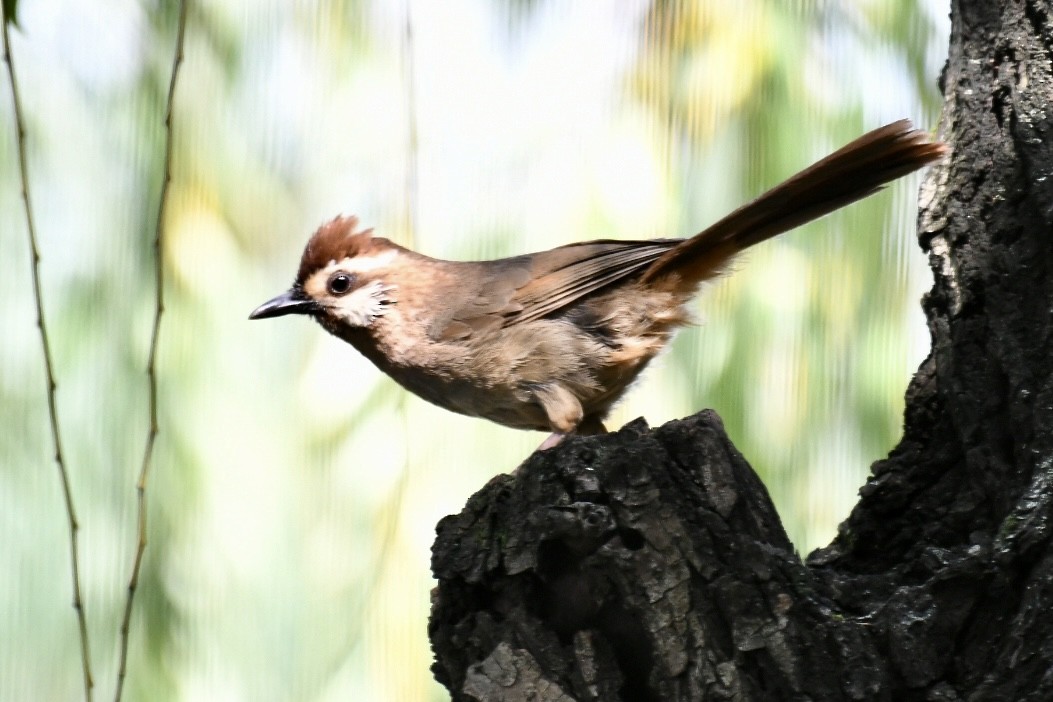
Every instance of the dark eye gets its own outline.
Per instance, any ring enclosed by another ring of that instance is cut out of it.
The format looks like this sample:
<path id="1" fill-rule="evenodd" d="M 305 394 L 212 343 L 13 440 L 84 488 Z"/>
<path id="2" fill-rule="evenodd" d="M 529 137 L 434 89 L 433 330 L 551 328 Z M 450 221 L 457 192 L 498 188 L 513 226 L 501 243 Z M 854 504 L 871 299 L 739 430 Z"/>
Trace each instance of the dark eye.
<path id="1" fill-rule="evenodd" d="M 353 280 L 350 274 L 343 272 L 337 272 L 330 277 L 327 283 L 328 292 L 334 295 L 341 296 L 348 293 L 351 288 Z"/>

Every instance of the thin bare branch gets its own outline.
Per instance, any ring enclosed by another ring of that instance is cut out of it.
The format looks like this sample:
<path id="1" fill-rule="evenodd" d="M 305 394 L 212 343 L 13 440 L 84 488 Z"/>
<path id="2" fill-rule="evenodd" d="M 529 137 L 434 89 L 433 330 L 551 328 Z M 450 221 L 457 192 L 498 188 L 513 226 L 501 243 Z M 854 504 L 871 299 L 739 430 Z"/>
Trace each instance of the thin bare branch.
<path id="1" fill-rule="evenodd" d="M 418 154 L 419 150 L 418 131 L 415 56 L 413 27 L 412 0 L 406 0 L 405 21 L 403 43 L 403 80 L 406 90 L 407 112 L 407 130 L 405 174 L 405 189 L 403 201 L 404 209 L 403 215 L 407 240 L 406 245 L 412 248 L 416 245 L 419 188 L 418 179 Z"/>
<path id="2" fill-rule="evenodd" d="M 154 447 L 158 433 L 158 402 L 156 360 L 160 328 L 164 307 L 163 243 L 164 223 L 172 174 L 173 132 L 172 118 L 174 98 L 178 75 L 183 59 L 188 0 L 179 0 L 178 26 L 165 110 L 165 139 L 163 173 L 154 237 L 155 310 L 147 365 L 148 387 L 149 425 L 139 477 L 136 485 L 138 502 L 137 546 L 129 582 L 125 609 L 120 629 L 121 644 L 115 702 L 120 702 L 126 680 L 131 618 L 143 559 L 147 543 L 147 515 L 146 492 Z"/>
<path id="3" fill-rule="evenodd" d="M 406 0 L 402 50 L 403 85 L 406 91 L 406 142 L 403 205 L 403 235 L 407 246 L 412 248 L 416 245 L 418 189 L 418 135 L 412 0 Z M 397 534 L 400 514 L 410 478 L 410 458 L 407 450 L 401 473 L 384 508 L 384 523 L 378 555 L 378 562 L 372 570 L 372 575 L 363 592 L 360 622 L 364 616 L 386 572 L 391 546 Z M 402 418 L 403 432 L 408 435 L 409 429 L 406 408 L 407 393 L 399 390 L 398 411 Z M 358 644 L 363 628 L 360 624 L 348 647 L 348 651 Z"/>
<path id="4" fill-rule="evenodd" d="M 402 53 L 403 84 L 406 90 L 406 141 L 404 185 L 402 218 L 403 222 L 402 232 L 406 245 L 412 248 L 416 245 L 418 189 L 418 133 L 412 0 L 406 0 L 405 21 L 403 30 Z M 411 462 L 407 450 L 402 471 L 383 509 L 384 519 L 376 564 L 371 570 L 371 577 L 363 590 L 356 618 L 357 626 L 347 641 L 345 650 L 349 652 L 359 644 L 363 635 L 363 620 L 386 573 L 392 545 L 397 534 L 400 514 L 409 483 Z M 397 408 L 402 418 L 404 434 L 408 435 L 409 429 L 406 407 L 407 392 L 399 391 Z"/>
<path id="5" fill-rule="evenodd" d="M 74 505 L 68 468 L 63 453 L 56 398 L 57 384 L 43 307 L 40 270 L 40 256 L 31 204 L 27 163 L 25 128 L 20 98 L 10 45 L 9 26 L 15 19 L 7 16 L 9 6 L 5 3 L 3 7 L 2 27 L 4 58 L 7 69 L 15 119 L 21 190 L 32 261 L 31 266 L 34 298 L 46 375 L 50 426 L 63 493 L 68 522 L 73 592 L 73 602 L 78 624 L 85 700 L 92 701 L 94 683 L 91 668 L 90 648 L 84 604 L 82 600 L 78 540 L 79 526 Z"/>

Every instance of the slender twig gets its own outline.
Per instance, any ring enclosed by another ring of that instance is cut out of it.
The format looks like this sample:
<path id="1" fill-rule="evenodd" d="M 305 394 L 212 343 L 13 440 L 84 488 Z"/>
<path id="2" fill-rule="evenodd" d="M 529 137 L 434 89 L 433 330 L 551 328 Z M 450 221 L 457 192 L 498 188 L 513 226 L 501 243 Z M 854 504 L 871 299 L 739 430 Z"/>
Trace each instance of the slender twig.
<path id="1" fill-rule="evenodd" d="M 8 7 L 6 2 L 3 6 L 2 29 L 4 58 L 7 67 L 15 121 L 22 197 L 32 260 L 32 277 L 34 298 L 46 375 L 50 427 L 55 450 L 55 460 L 59 471 L 68 521 L 73 593 L 73 604 L 77 617 L 83 674 L 84 696 L 88 702 L 92 700 L 94 683 L 91 668 L 90 649 L 85 610 L 81 592 L 81 586 L 78 539 L 79 525 L 75 511 L 68 469 L 64 457 L 59 426 L 56 396 L 57 384 L 43 307 L 40 272 L 40 256 L 31 204 L 27 164 L 25 128 L 10 44 L 9 25 L 15 19 L 7 16 Z"/>
<path id="2" fill-rule="evenodd" d="M 418 177 L 418 135 L 412 0 L 406 0 L 405 20 L 403 40 L 403 81 L 406 91 L 406 151 L 404 191 L 402 200 L 403 206 L 403 234 L 407 246 L 415 249 L 417 229 Z M 387 517 L 379 548 L 380 560 L 365 591 L 364 603 L 370 603 L 386 571 L 387 560 L 391 544 L 398 530 L 399 517 L 410 477 L 410 458 L 407 450 L 403 468 L 386 506 Z M 406 403 L 407 392 L 400 392 L 398 410 L 402 417 L 404 433 L 408 434 L 409 430 Z"/>
<path id="3" fill-rule="evenodd" d="M 416 77 L 412 9 L 412 0 L 406 0 L 406 11 L 403 47 L 403 81 L 406 88 L 407 130 L 404 196 L 403 200 L 404 210 L 403 214 L 408 247 L 414 248 L 416 244 L 419 187 L 418 180 L 418 155 L 419 147 L 417 113 Z"/>
<path id="4" fill-rule="evenodd" d="M 403 82 L 406 89 L 406 153 L 404 191 L 402 201 L 403 236 L 407 246 L 414 249 L 416 242 L 418 190 L 418 134 L 413 33 L 412 0 L 406 0 L 406 10 L 402 49 Z M 363 632 L 361 618 L 367 610 L 386 572 L 390 548 L 398 529 L 399 517 L 410 477 L 410 458 L 407 450 L 404 466 L 385 508 L 386 518 L 381 536 L 378 561 L 360 599 L 359 616 L 359 625 L 347 644 L 348 652 L 359 644 Z M 407 393 L 400 391 L 396 407 L 402 418 L 404 433 L 408 434 L 409 430 L 406 403 Z"/>
<path id="5" fill-rule="evenodd" d="M 179 0 L 178 26 L 165 110 L 165 136 L 163 174 L 153 241 L 154 251 L 155 309 L 147 365 L 149 417 L 149 425 L 139 477 L 136 485 L 138 505 L 137 534 L 137 546 L 128 587 L 125 609 L 120 629 L 120 653 L 118 674 L 114 701 L 120 702 L 126 677 L 132 612 L 144 554 L 147 544 L 147 515 L 146 490 L 155 442 L 158 434 L 158 402 L 156 360 L 161 320 L 164 309 L 163 240 L 165 214 L 167 209 L 169 189 L 172 178 L 173 128 L 172 124 L 173 104 L 179 69 L 182 64 L 188 0 Z"/>
<path id="6" fill-rule="evenodd" d="M 404 234 L 407 247 L 416 248 L 419 191 L 418 176 L 418 154 L 419 148 L 417 110 L 417 102 L 412 0 L 406 0 L 404 35 L 403 40 L 403 81 L 406 91 L 406 149 L 405 178 L 403 204 Z M 380 554 L 387 553 L 397 531 L 398 519 L 410 476 L 410 458 L 407 450 L 403 469 L 388 505 L 391 515 L 382 538 Z M 406 409 L 407 392 L 402 391 L 397 405 L 403 421 L 403 432 L 409 435 L 408 416 Z M 370 599 L 385 569 L 386 563 L 382 562 L 376 570 L 376 574 L 367 591 Z"/>
<path id="7" fill-rule="evenodd" d="M 406 10 L 402 50 L 403 54 L 403 80 L 406 90 L 406 156 L 403 201 L 403 234 L 407 246 L 415 249 L 417 226 L 418 177 L 418 139 L 413 30 L 412 0 L 406 0 Z M 390 546 L 397 533 L 400 514 L 410 475 L 410 458 L 407 450 L 403 468 L 386 506 L 387 517 L 378 551 L 380 560 L 376 567 L 361 599 L 362 603 L 370 603 L 385 573 Z M 408 435 L 409 430 L 406 403 L 407 393 L 400 391 L 397 407 L 403 421 L 403 431 Z"/>

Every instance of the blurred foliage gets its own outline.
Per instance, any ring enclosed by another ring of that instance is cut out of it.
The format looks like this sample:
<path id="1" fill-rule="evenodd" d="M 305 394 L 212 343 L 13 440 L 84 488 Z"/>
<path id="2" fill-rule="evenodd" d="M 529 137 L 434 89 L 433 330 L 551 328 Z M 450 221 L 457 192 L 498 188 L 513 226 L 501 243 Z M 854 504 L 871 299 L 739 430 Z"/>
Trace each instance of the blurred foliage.
<path id="1" fill-rule="evenodd" d="M 17 26 L 17 12 L 18 0 L 2 0 L 3 19 L 5 23 Z"/>
<path id="2" fill-rule="evenodd" d="M 150 491 L 150 537 L 133 628 L 127 700 L 445 699 L 427 670 L 428 552 L 435 524 L 498 471 L 509 471 L 543 438 L 448 414 L 404 395 L 365 361 L 305 320 L 247 323 L 247 311 L 288 284 L 309 230 L 338 212 L 356 212 L 385 235 L 441 258 L 492 258 L 590 238 L 688 235 L 867 129 L 906 115 L 932 125 L 938 102 L 933 85 L 944 54 L 942 8 L 908 0 L 692 2 L 674 0 L 614 8 L 605 3 L 517 2 L 382 3 L 318 1 L 280 4 L 194 4 L 175 114 L 176 153 L 166 240 L 166 298 L 160 353 L 161 430 Z M 145 363 L 152 307 L 152 222 L 161 174 L 163 105 L 175 26 L 173 3 L 125 1 L 91 6 L 31 1 L 19 4 L 20 27 L 11 33 L 26 110 L 33 201 L 38 214 L 47 317 L 54 334 L 60 414 L 82 529 L 84 581 L 99 697 L 109 697 L 116 673 L 117 629 L 135 542 L 135 477 L 147 428 Z M 701 299 L 701 329 L 686 331 L 617 412 L 613 426 L 642 414 L 655 424 L 707 407 L 717 408 L 740 449 L 763 475 L 801 551 L 826 542 L 850 507 L 871 463 L 897 441 L 905 384 L 928 344 L 916 301 L 928 276 L 912 236 L 916 177 L 883 194 L 759 248 Z M 0 104 L 0 423 L 0 568 L 12 575 L 0 589 L 0 621 L 11 645 L 0 654 L 0 699 L 75 699 L 80 685 L 64 517 L 50 452 L 43 375 L 29 289 L 29 255 L 20 208 L 10 104 L 5 86 Z"/>

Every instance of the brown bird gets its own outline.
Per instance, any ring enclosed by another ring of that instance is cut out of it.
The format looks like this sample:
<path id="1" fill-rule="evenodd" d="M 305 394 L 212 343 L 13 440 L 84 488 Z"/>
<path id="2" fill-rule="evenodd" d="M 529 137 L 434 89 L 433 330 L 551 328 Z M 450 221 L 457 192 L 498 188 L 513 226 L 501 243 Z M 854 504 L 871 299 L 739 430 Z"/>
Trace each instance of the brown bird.
<path id="1" fill-rule="evenodd" d="M 687 305 L 703 283 L 720 275 L 739 252 L 873 193 L 889 182 L 941 158 L 948 149 L 902 120 L 869 132 L 688 239 L 595 240 L 505 259 L 475 262 L 453 262 L 427 257 L 363 230 L 355 217 L 339 217 L 320 227 L 307 243 L 293 287 L 251 312 L 250 320 L 296 313 L 312 316 L 328 332 L 346 341 L 407 390 L 443 408 L 515 428 L 554 432 L 541 446 L 546 449 L 568 433 L 603 433 L 605 416 L 647 365 L 668 343 L 676 330 L 692 321 Z"/>

